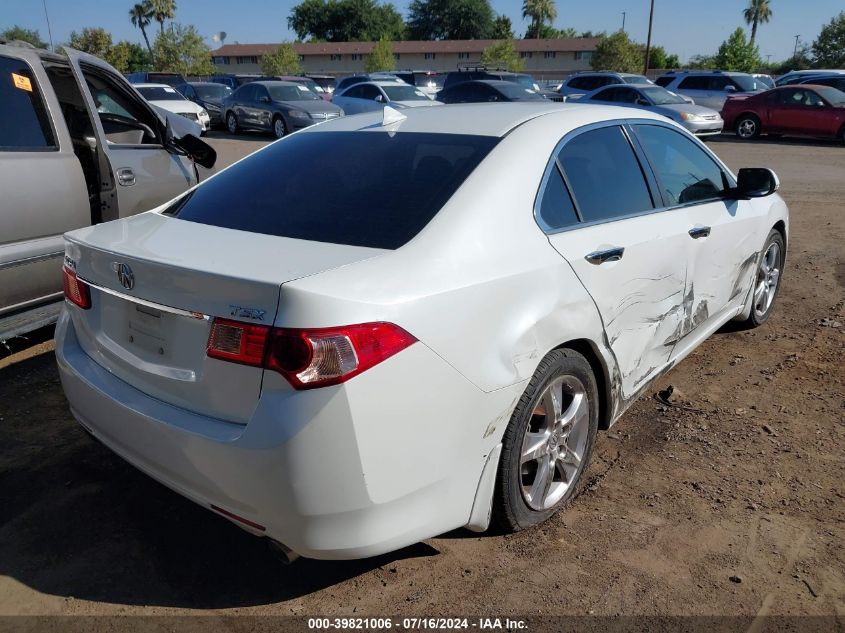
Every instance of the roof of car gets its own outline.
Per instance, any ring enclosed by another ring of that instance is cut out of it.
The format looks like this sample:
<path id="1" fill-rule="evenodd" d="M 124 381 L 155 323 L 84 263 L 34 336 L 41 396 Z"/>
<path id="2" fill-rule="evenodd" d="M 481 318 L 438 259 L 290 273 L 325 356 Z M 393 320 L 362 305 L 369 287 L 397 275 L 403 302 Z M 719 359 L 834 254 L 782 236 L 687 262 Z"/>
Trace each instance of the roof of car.
<path id="1" fill-rule="evenodd" d="M 406 118 L 385 128 L 383 124 L 384 116 L 382 110 L 348 117 L 342 117 L 308 129 L 304 133 L 314 133 L 338 131 L 383 131 L 387 129 L 401 133 L 459 134 L 502 137 L 521 125 L 536 118 L 553 115 L 560 118 L 559 132 L 566 133 L 568 124 L 572 128 L 606 120 L 639 118 L 661 120 L 666 118 L 648 111 L 612 106 L 569 104 L 541 100 L 488 104 L 459 104 L 437 107 L 404 109 L 400 113 Z"/>
<path id="2" fill-rule="evenodd" d="M 260 80 L 262 81 L 251 82 L 243 85 L 262 85 L 266 87 L 271 86 L 290 86 L 297 87 L 297 83 L 289 81 L 275 80 Z"/>
<path id="3" fill-rule="evenodd" d="M 185 83 L 185 85 L 196 86 L 221 86 L 222 84 L 216 82 L 202 81 L 189 81 Z"/>
<path id="4" fill-rule="evenodd" d="M 175 90 L 174 86 L 166 84 L 160 83 L 137 83 L 132 85 L 136 88 L 169 88 Z"/>

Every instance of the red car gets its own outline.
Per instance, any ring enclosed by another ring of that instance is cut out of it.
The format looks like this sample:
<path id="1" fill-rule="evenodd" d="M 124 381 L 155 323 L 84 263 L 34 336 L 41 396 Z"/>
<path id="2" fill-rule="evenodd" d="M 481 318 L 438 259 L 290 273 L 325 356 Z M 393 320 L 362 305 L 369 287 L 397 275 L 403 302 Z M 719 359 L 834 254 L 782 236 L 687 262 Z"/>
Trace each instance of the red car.
<path id="1" fill-rule="evenodd" d="M 740 139 L 752 139 L 762 134 L 793 135 L 837 138 L 845 142 L 845 92 L 826 86 L 804 84 L 784 86 L 749 96 L 730 97 L 726 100 L 721 113 L 726 130 L 734 129 Z"/>

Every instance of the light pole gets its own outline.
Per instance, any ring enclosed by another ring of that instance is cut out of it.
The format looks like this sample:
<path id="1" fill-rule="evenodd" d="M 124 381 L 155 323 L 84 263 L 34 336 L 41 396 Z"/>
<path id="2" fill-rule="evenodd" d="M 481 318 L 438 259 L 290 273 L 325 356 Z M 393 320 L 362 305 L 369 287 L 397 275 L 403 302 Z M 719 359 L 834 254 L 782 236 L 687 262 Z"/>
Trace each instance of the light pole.
<path id="1" fill-rule="evenodd" d="M 646 48 L 645 52 L 644 69 L 644 75 L 647 75 L 649 68 L 650 58 L 650 54 L 652 35 L 652 31 L 654 8 L 654 0 L 650 0 L 650 8 L 648 32 Z"/>
<path id="2" fill-rule="evenodd" d="M 797 55 L 797 50 L 799 42 L 800 35 L 801 34 L 793 36 L 795 37 L 795 43 L 793 57 L 794 59 Z"/>
<path id="3" fill-rule="evenodd" d="M 624 10 L 622 13 L 622 29 L 623 33 L 625 31 L 626 13 Z"/>

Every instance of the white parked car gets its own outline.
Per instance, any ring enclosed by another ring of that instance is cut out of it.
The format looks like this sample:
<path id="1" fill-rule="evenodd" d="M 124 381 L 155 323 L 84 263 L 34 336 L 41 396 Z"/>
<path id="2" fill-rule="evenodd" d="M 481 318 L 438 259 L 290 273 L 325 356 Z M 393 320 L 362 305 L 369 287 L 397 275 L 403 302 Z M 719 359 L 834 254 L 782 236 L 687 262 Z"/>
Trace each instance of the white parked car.
<path id="1" fill-rule="evenodd" d="M 339 94 L 335 93 L 332 98 L 332 103 L 342 108 L 346 115 L 360 114 L 366 112 L 381 112 L 385 106 L 397 109 L 424 107 L 442 105 L 439 101 L 434 100 L 419 88 L 400 81 L 372 81 L 357 83 L 345 89 Z"/>
<path id="2" fill-rule="evenodd" d="M 492 519 L 513 531 L 541 523 L 576 497 L 599 430 L 608 428 L 647 387 L 731 318 L 762 325 L 772 313 L 788 240 L 788 213 L 770 169 L 747 169 L 736 176 L 703 144 L 665 117 L 632 109 L 541 102 L 411 109 L 335 119 L 269 145 L 155 211 L 67 234 L 65 274 L 67 304 L 57 329 L 56 348 L 61 377 L 73 414 L 96 438 L 152 477 L 251 532 L 284 544 L 286 551 L 320 559 L 374 556 L 462 526 L 482 532 Z"/>
<path id="3" fill-rule="evenodd" d="M 203 135 L 211 129 L 211 121 L 208 111 L 200 105 L 188 99 L 173 87 L 165 84 L 134 84 L 134 86 L 151 105 L 182 116 L 201 125 Z"/>

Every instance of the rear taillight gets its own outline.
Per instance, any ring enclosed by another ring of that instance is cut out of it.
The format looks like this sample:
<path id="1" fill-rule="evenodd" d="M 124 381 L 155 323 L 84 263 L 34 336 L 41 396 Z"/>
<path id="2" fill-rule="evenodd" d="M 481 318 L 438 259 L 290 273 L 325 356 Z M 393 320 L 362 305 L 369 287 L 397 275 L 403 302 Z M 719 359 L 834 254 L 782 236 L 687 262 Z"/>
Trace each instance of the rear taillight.
<path id="1" fill-rule="evenodd" d="M 64 295 L 67 300 L 83 309 L 89 309 L 91 306 L 90 289 L 86 283 L 78 278 L 75 272 L 63 266 L 63 277 Z"/>
<path id="2" fill-rule="evenodd" d="M 214 358 L 262 367 L 280 372 L 295 389 L 309 389 L 342 383 L 376 365 L 416 342 L 415 338 L 403 329 L 393 324 L 382 322 L 352 325 L 333 328 L 305 329 L 273 328 L 220 319 L 214 319 L 208 345 L 208 355 Z"/>

